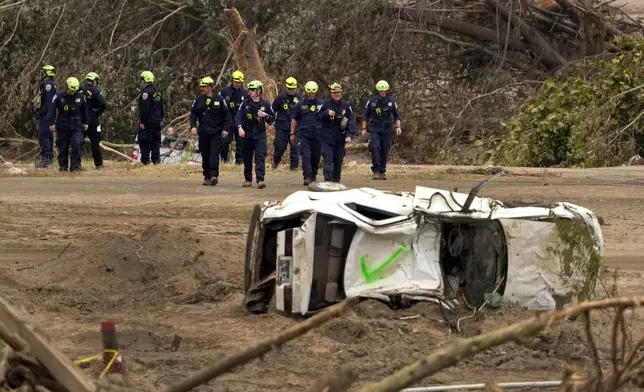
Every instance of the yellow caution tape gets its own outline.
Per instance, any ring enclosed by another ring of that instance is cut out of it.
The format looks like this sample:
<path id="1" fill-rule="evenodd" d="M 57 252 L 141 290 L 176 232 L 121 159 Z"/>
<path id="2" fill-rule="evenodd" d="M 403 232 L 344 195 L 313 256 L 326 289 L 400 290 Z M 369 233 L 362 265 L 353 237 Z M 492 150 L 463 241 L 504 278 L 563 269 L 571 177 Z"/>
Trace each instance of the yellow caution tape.
<path id="1" fill-rule="evenodd" d="M 105 368 L 100 375 L 98 379 L 102 379 L 107 373 L 112 366 L 114 362 L 119 355 L 119 350 L 106 349 L 103 353 L 111 353 L 113 354 L 111 359 L 108 363 Z M 101 353 L 96 355 L 90 356 L 72 362 L 76 365 L 86 364 L 91 362 L 102 357 Z"/>

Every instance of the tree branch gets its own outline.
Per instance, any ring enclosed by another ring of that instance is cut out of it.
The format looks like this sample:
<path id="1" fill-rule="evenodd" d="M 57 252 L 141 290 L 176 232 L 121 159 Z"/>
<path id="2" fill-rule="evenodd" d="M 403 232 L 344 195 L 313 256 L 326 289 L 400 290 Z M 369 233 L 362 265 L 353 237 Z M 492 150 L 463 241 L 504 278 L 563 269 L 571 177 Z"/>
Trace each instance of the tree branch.
<path id="1" fill-rule="evenodd" d="M 340 315 L 353 306 L 360 300 L 357 296 L 334 305 L 306 320 L 289 328 L 285 331 L 277 336 L 268 339 L 246 350 L 234 354 L 197 373 L 177 384 L 171 386 L 164 390 L 164 392 L 186 392 L 234 368 L 243 364 L 268 352 L 272 349 L 279 347 L 285 343 L 304 334 L 327 321 Z"/>
<path id="2" fill-rule="evenodd" d="M 638 307 L 644 305 L 644 296 L 634 296 L 632 297 L 619 297 L 596 301 L 588 301 L 575 304 L 567 309 L 547 312 L 543 312 L 532 318 L 509 326 L 470 338 L 457 341 L 408 366 L 376 383 L 366 385 L 360 392 L 395 392 L 407 387 L 440 370 L 454 365 L 466 358 L 495 346 L 511 342 L 520 342 L 536 335 L 544 329 L 551 326 L 565 318 L 575 316 L 587 311 L 618 306 L 629 307 Z M 636 355 L 632 350 L 630 359 Z"/>
<path id="3" fill-rule="evenodd" d="M 457 40 L 449 38 L 439 33 L 432 31 L 428 30 L 414 29 L 403 29 L 398 32 L 403 33 L 417 33 L 429 35 L 436 37 L 447 43 L 455 44 L 462 47 L 476 49 L 481 51 L 493 57 L 499 57 L 500 54 L 475 43 L 471 43 Z M 511 64 L 517 68 L 522 69 L 523 65 L 521 62 L 510 59 L 508 60 Z"/>

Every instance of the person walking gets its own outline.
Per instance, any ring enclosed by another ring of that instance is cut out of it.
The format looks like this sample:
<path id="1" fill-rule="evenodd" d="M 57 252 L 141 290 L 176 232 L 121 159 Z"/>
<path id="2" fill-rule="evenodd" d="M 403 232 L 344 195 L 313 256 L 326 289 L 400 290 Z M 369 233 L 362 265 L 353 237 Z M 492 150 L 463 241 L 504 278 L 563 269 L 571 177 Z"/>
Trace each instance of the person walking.
<path id="1" fill-rule="evenodd" d="M 384 80 L 379 80 L 376 85 L 377 95 L 369 99 L 366 104 L 362 124 L 362 135 L 366 135 L 367 131 L 367 124 L 369 124 L 368 130 L 370 134 L 369 148 L 372 158 L 372 169 L 373 175 L 372 179 L 377 180 L 386 180 L 386 168 L 388 157 L 390 151 L 393 134 L 393 123 L 392 119 L 395 120 L 395 130 L 396 135 L 401 135 L 400 118 L 398 106 L 393 97 L 386 95 L 390 88 L 389 84 Z"/>
<path id="2" fill-rule="evenodd" d="M 46 65 L 42 67 L 42 80 L 40 86 L 41 97 L 40 100 L 40 105 L 37 116 L 39 123 L 39 135 L 38 133 L 39 146 L 41 150 L 39 159 L 36 163 L 36 168 L 47 168 L 52 164 L 53 158 L 53 149 L 54 143 L 53 134 L 49 129 L 49 125 L 47 119 L 48 110 L 53 98 L 57 92 L 57 87 L 55 79 L 56 75 L 56 68 L 51 65 Z"/>
<path id="3" fill-rule="evenodd" d="M 325 181 L 336 182 L 340 183 L 343 161 L 345 154 L 345 143 L 350 142 L 355 134 L 355 118 L 351 106 L 347 101 L 342 99 L 343 87 L 338 83 L 333 83 L 330 87 L 331 99 L 326 100 L 316 115 L 321 124 L 320 136 L 321 144 L 321 150 L 324 161 L 324 165 L 323 172 Z"/>
<path id="4" fill-rule="evenodd" d="M 267 153 L 267 145 L 266 124 L 273 124 L 275 121 L 275 114 L 272 109 L 269 101 L 262 97 L 263 90 L 263 86 L 261 82 L 257 80 L 253 80 L 248 85 L 248 89 L 250 97 L 243 101 L 237 113 L 235 122 L 240 136 L 243 140 L 244 176 L 245 180 L 242 186 L 247 187 L 252 186 L 253 154 L 255 159 L 255 170 L 258 188 L 262 189 L 266 187 L 265 182 L 265 157 Z"/>
<path id="5" fill-rule="evenodd" d="M 84 96 L 86 101 L 89 120 L 89 126 L 87 132 L 83 133 L 84 138 L 89 136 L 92 156 L 96 168 L 100 169 L 103 164 L 102 152 L 99 144 L 102 139 L 102 132 L 100 124 L 100 117 L 106 109 L 106 100 L 102 92 L 98 89 L 98 85 L 100 78 L 98 74 L 94 72 L 90 72 L 86 76 L 85 82 L 80 91 Z"/>
<path id="6" fill-rule="evenodd" d="M 191 133 L 198 136 L 199 149 L 202 156 L 202 166 L 204 179 L 201 185 L 218 185 L 220 154 L 222 148 L 224 139 L 227 137 L 228 131 L 233 128 L 232 121 L 232 117 L 224 99 L 219 95 L 215 95 L 213 91 L 215 82 L 211 77 L 207 76 L 200 80 L 200 86 L 202 94 L 196 98 L 192 105 L 190 122 L 191 126 Z M 195 128 L 198 121 L 199 123 L 199 129 Z"/>
<path id="7" fill-rule="evenodd" d="M 248 98 L 248 90 L 243 87 L 244 75 L 241 71 L 237 70 L 231 74 L 232 79 L 231 84 L 221 90 L 219 94 L 224 98 L 228 109 L 234 119 L 242 102 Z M 221 154 L 221 160 L 225 162 L 229 162 L 230 145 L 234 134 L 235 144 L 235 164 L 240 165 L 243 163 L 243 140 L 235 126 L 229 130 L 230 134 L 225 139 Z"/>
<path id="8" fill-rule="evenodd" d="M 164 104 L 161 93 L 157 88 L 155 84 L 155 78 L 152 72 L 148 71 L 143 71 L 140 76 L 140 84 L 141 92 L 139 98 L 139 117 L 140 115 L 138 138 L 141 154 L 141 161 L 144 165 L 148 165 L 151 159 L 152 163 L 156 165 L 160 163 L 161 126 L 164 116 Z"/>
<path id="9" fill-rule="evenodd" d="M 65 171 L 76 172 L 80 171 L 81 167 L 82 145 L 84 137 L 83 133 L 87 131 L 89 121 L 86 102 L 84 96 L 78 91 L 80 86 L 79 80 L 74 77 L 69 77 L 66 82 L 67 88 L 65 92 L 57 92 L 52 99 L 52 103 L 49 107 L 46 118 L 49 125 L 49 131 L 56 134 L 56 145 L 59 150 L 58 160 L 59 164 L 59 171 Z M 68 158 L 70 144 L 71 146 L 71 163 Z"/>
<path id="10" fill-rule="evenodd" d="M 303 177 L 303 185 L 306 186 L 316 181 L 319 168 L 321 149 L 319 131 L 319 126 L 316 115 L 322 106 L 323 101 L 317 97 L 318 86 L 316 82 L 312 81 L 308 81 L 304 87 L 306 97 L 295 106 L 291 123 L 290 142 L 297 145 L 298 152 L 302 159 Z"/>
<path id="11" fill-rule="evenodd" d="M 297 92 L 297 80 L 292 77 L 286 78 L 286 91 L 278 95 L 274 100 L 272 104 L 272 110 L 277 114 L 276 123 L 276 132 L 274 142 L 273 169 L 277 168 L 288 146 L 290 146 L 289 166 L 291 171 L 298 170 L 299 160 L 295 143 L 290 143 L 290 138 L 291 122 L 294 109 L 297 104 L 302 98 Z"/>

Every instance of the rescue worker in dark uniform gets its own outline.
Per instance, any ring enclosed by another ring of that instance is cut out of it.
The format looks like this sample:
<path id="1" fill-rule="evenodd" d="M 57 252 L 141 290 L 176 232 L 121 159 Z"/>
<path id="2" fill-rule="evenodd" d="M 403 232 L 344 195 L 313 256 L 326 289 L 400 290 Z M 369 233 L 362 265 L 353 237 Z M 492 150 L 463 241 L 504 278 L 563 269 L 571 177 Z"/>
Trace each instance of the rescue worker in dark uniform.
<path id="1" fill-rule="evenodd" d="M 141 89 L 141 93 L 139 97 L 139 110 L 140 118 L 138 138 L 141 154 L 141 162 L 146 165 L 150 163 L 150 157 L 153 164 L 160 164 L 161 126 L 164 116 L 164 104 L 161 93 L 154 84 L 155 78 L 151 71 L 143 71 L 140 76 L 141 80 L 140 85 Z"/>
<path id="2" fill-rule="evenodd" d="M 396 136 L 401 134 L 400 121 L 400 115 L 398 110 L 398 106 L 393 97 L 386 95 L 390 87 L 386 81 L 380 79 L 375 86 L 379 94 L 370 98 L 367 103 L 365 109 L 362 126 L 362 135 L 366 135 L 367 131 L 367 122 L 369 126 L 368 130 L 370 134 L 369 148 L 372 158 L 372 169 L 373 175 L 372 179 L 377 180 L 386 180 L 386 166 L 393 136 L 393 124 L 392 117 L 395 121 Z"/>
<path id="3" fill-rule="evenodd" d="M 243 73 L 237 70 L 232 73 L 232 80 L 231 84 L 220 91 L 220 95 L 225 99 L 228 109 L 234 119 L 242 102 L 248 98 L 248 90 L 243 87 L 244 77 Z M 225 162 L 229 162 L 230 145 L 234 134 L 235 144 L 235 164 L 240 165 L 243 163 L 243 140 L 235 126 L 232 130 L 230 128 L 228 137 L 225 139 L 221 154 L 221 159 Z"/>
<path id="4" fill-rule="evenodd" d="M 99 170 L 103 163 L 102 153 L 99 144 L 102 139 L 100 123 L 100 116 L 106 109 L 106 99 L 97 87 L 100 79 L 98 74 L 94 72 L 90 72 L 86 76 L 85 84 L 81 88 L 80 92 L 84 95 L 86 102 L 89 119 L 89 127 L 87 131 L 84 135 L 90 138 L 92 156 L 96 168 Z"/>
<path id="5" fill-rule="evenodd" d="M 253 153 L 255 158 L 255 167 L 257 186 L 260 189 L 265 188 L 265 157 L 267 153 L 267 145 L 266 124 L 273 124 L 275 121 L 275 114 L 272 109 L 269 101 L 262 97 L 263 87 L 262 83 L 257 80 L 253 80 L 248 84 L 249 98 L 243 101 L 237 113 L 235 122 L 239 133 L 243 141 L 244 175 L 245 181 L 241 186 L 248 187 L 252 186 L 252 175 Z"/>
<path id="6" fill-rule="evenodd" d="M 296 149 L 296 145 L 290 142 L 290 137 L 291 121 L 294 108 L 298 102 L 302 99 L 300 95 L 296 93 L 297 85 L 297 80 L 290 76 L 286 81 L 286 91 L 278 95 L 274 100 L 272 104 L 272 110 L 277 114 L 276 125 L 276 132 L 274 142 L 274 146 L 273 169 L 277 168 L 288 145 L 290 145 L 290 170 L 295 171 L 298 169 L 299 159 Z"/>
<path id="7" fill-rule="evenodd" d="M 329 87 L 332 98 L 325 101 L 317 114 L 317 118 L 320 123 L 320 130 L 321 150 L 324 161 L 324 165 L 323 172 L 325 181 L 340 182 L 343 161 L 345 154 L 345 143 L 350 142 L 355 134 L 355 116 L 349 103 L 341 98 L 343 89 L 339 83 L 334 83 Z"/>
<path id="8" fill-rule="evenodd" d="M 46 119 L 49 124 L 49 129 L 52 133 L 56 133 L 56 145 L 59 150 L 58 158 L 60 171 L 67 171 L 69 166 L 70 172 L 75 172 L 80 171 L 81 165 L 82 144 L 84 137 L 83 133 L 88 130 L 88 125 L 89 121 L 88 117 L 87 106 L 83 95 L 78 91 L 80 86 L 78 79 L 74 77 L 69 77 L 66 82 L 67 88 L 65 92 L 57 92 L 53 98 L 52 103 L 49 107 Z M 70 143 L 71 145 L 71 167 L 68 160 Z"/>
<path id="9" fill-rule="evenodd" d="M 202 156 L 202 166 L 204 178 L 203 185 L 218 185 L 219 169 L 220 154 L 224 138 L 226 138 L 229 130 L 234 127 L 231 114 L 227 107 L 224 98 L 213 92 L 215 81 L 210 77 L 204 77 L 200 82 L 200 86 L 202 94 L 196 98 L 192 105 L 190 122 L 191 126 L 191 133 L 199 136 L 199 149 Z M 199 123 L 199 129 L 197 130 L 196 126 L 197 120 Z"/>
<path id="10" fill-rule="evenodd" d="M 296 143 L 298 151 L 302 158 L 303 178 L 303 185 L 306 186 L 312 182 L 316 182 L 319 166 L 321 154 L 321 148 L 319 136 L 319 124 L 317 120 L 316 115 L 322 106 L 323 101 L 317 97 L 318 86 L 316 82 L 312 81 L 308 81 L 305 86 L 306 97 L 295 105 L 291 125 L 290 140 L 292 144 Z"/>
<path id="11" fill-rule="evenodd" d="M 47 168 L 52 163 L 53 157 L 53 151 L 54 141 L 52 132 L 49 129 L 49 124 L 46 119 L 49 107 L 55 94 L 57 93 L 57 87 L 55 79 L 56 73 L 56 68 L 51 65 L 46 65 L 42 67 L 43 80 L 40 85 L 41 99 L 37 117 L 39 121 L 39 144 L 41 151 L 39 160 L 35 163 L 37 168 Z"/>

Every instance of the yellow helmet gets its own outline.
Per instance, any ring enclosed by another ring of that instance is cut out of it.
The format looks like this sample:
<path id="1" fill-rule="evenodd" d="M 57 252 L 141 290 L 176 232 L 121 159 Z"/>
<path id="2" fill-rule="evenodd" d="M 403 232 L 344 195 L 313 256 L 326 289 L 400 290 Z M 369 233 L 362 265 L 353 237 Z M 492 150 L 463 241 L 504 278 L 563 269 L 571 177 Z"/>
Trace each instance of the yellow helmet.
<path id="1" fill-rule="evenodd" d="M 153 83 L 155 80 L 153 73 L 149 71 L 143 71 L 140 76 L 142 80 L 143 80 L 147 83 Z"/>
<path id="2" fill-rule="evenodd" d="M 252 80 L 248 85 L 248 89 L 250 90 L 254 90 L 256 89 L 261 90 L 263 86 L 262 82 L 258 80 Z"/>
<path id="3" fill-rule="evenodd" d="M 240 83 L 244 82 L 244 75 L 241 71 L 237 70 L 232 73 L 232 80 L 236 82 L 240 82 Z"/>
<path id="4" fill-rule="evenodd" d="M 297 81 L 295 78 L 291 77 L 290 77 L 286 79 L 286 87 L 289 89 L 296 89 L 297 87 Z"/>
<path id="5" fill-rule="evenodd" d="M 207 76 L 200 80 L 199 86 L 214 86 L 215 82 L 214 81 L 211 77 Z"/>
<path id="6" fill-rule="evenodd" d="M 91 72 L 86 75 L 86 80 L 89 81 L 97 81 L 97 83 L 100 79 L 98 74 L 94 72 Z"/>
<path id="7" fill-rule="evenodd" d="M 306 92 L 309 93 L 314 93 L 318 91 L 318 84 L 314 81 L 308 81 L 305 85 L 304 87 Z"/>
<path id="8" fill-rule="evenodd" d="M 42 67 L 42 71 L 44 75 L 54 77 L 56 76 L 56 69 L 54 66 L 50 65 L 46 65 Z"/>
<path id="9" fill-rule="evenodd" d="M 381 80 L 377 82 L 376 86 L 376 90 L 379 91 L 388 91 L 390 87 L 388 83 L 384 80 Z"/>
<path id="10" fill-rule="evenodd" d="M 71 90 L 76 91 L 79 89 L 80 84 L 78 79 L 74 77 L 70 77 L 66 80 L 67 88 Z"/>
<path id="11" fill-rule="evenodd" d="M 335 92 L 342 92 L 343 90 L 342 86 L 338 83 L 333 83 L 330 87 L 329 85 L 330 92 L 334 93 Z"/>

